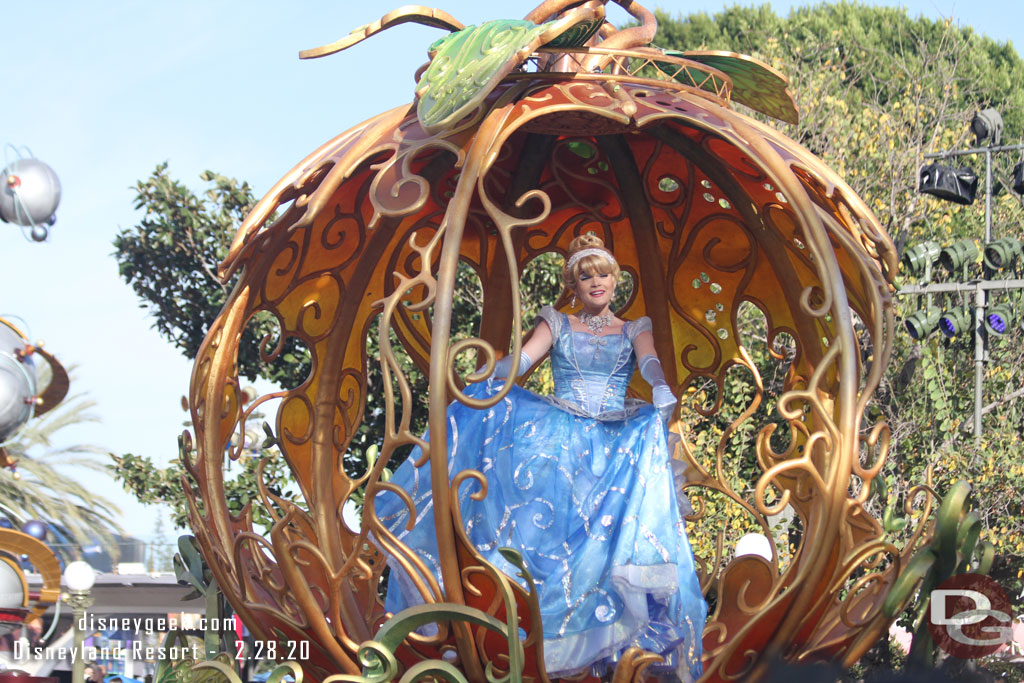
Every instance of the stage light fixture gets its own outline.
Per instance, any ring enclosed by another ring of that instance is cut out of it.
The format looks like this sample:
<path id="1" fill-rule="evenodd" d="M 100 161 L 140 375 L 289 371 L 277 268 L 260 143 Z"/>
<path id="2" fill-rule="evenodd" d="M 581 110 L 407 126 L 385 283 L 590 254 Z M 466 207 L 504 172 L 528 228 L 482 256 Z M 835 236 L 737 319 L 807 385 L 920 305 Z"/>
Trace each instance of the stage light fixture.
<path id="1" fill-rule="evenodd" d="M 927 164 L 920 169 L 920 192 L 963 205 L 968 205 L 973 203 L 977 192 L 978 180 L 977 174 L 968 166 L 956 167 L 940 164 Z"/>
<path id="2" fill-rule="evenodd" d="M 1020 240 L 1009 237 L 1005 237 L 986 244 L 984 252 L 984 262 L 987 267 L 994 270 L 999 270 L 1012 267 L 1015 261 L 1022 257 L 1022 245 Z"/>
<path id="3" fill-rule="evenodd" d="M 936 262 L 941 252 L 941 246 L 936 242 L 932 241 L 928 241 L 907 248 L 903 254 L 902 261 L 905 270 L 915 277 L 922 277 L 927 271 L 928 267 Z"/>
<path id="4" fill-rule="evenodd" d="M 1011 305 L 1003 303 L 989 308 L 985 315 L 985 327 L 988 332 L 997 335 L 1002 335 L 1009 329 L 1012 324 L 1013 316 Z"/>
<path id="5" fill-rule="evenodd" d="M 999 112 L 993 108 L 989 108 L 975 113 L 971 123 L 970 130 L 976 137 L 976 144 L 980 145 L 987 142 L 991 146 L 1000 144 L 1003 128 L 1003 121 Z"/>
<path id="6" fill-rule="evenodd" d="M 962 269 L 966 265 L 976 261 L 979 255 L 979 249 L 973 240 L 966 238 L 962 238 L 951 245 L 942 249 L 939 259 L 940 264 L 952 272 Z"/>
<path id="7" fill-rule="evenodd" d="M 928 307 L 914 313 L 905 319 L 905 326 L 912 339 L 920 341 L 924 339 L 932 333 L 936 328 L 938 324 L 940 316 L 940 312 L 938 308 L 934 307 Z"/>
<path id="8" fill-rule="evenodd" d="M 962 308 L 948 310 L 940 316 L 938 325 L 939 329 L 946 337 L 951 338 L 961 335 L 969 331 L 971 323 L 973 317 L 970 309 Z"/>

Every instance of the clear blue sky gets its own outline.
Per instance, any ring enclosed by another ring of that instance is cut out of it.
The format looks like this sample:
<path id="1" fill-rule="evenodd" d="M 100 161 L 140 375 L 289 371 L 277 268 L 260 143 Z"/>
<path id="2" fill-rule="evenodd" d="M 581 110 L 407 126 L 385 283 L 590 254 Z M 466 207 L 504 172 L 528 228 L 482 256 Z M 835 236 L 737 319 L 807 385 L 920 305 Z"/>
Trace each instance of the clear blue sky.
<path id="1" fill-rule="evenodd" d="M 176 455 L 176 439 L 186 418 L 178 402 L 187 389 L 191 365 L 157 335 L 129 288 L 119 278 L 110 243 L 117 232 L 141 218 L 132 208 L 132 185 L 166 159 L 172 174 L 198 189 L 198 174 L 206 168 L 250 181 L 259 195 L 319 144 L 376 113 L 411 100 L 414 70 L 425 61 L 425 48 L 442 33 L 421 26 L 400 26 L 344 53 L 320 60 L 298 61 L 297 51 L 327 43 L 403 4 L 330 1 L 131 2 L 112 0 L 106 2 L 6 3 L 3 12 L 4 97 L 0 115 L 0 143 L 24 145 L 57 171 L 64 189 L 57 223 L 47 244 L 27 243 L 15 228 L 0 223 L 0 314 L 18 314 L 63 362 L 77 366 L 72 389 L 95 398 L 101 423 L 68 430 L 67 441 L 92 443 L 120 453 L 146 454 L 164 463 Z M 1024 46 L 1024 10 L 1021 2 L 918 0 L 873 3 L 908 6 L 911 15 L 948 18 L 998 40 Z M 537 3 L 519 0 L 503 4 L 437 0 L 437 5 L 468 25 L 487 19 L 521 17 Z M 141 507 L 109 479 L 89 478 L 91 484 L 121 505 L 125 530 L 144 538 L 152 535 L 158 510 Z M 648 2 L 673 14 L 717 11 L 731 3 L 697 0 L 693 2 Z M 776 12 L 785 15 L 796 2 L 772 2 Z"/>

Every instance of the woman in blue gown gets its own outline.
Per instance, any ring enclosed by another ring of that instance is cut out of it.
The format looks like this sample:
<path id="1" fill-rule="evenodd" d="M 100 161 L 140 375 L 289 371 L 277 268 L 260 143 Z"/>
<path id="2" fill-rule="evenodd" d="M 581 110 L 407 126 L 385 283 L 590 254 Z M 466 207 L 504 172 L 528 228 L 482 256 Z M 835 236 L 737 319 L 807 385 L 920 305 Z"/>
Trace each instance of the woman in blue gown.
<path id="1" fill-rule="evenodd" d="M 701 675 L 701 637 L 707 610 L 699 586 L 679 504 L 667 444 L 666 420 L 676 404 L 655 354 L 650 318 L 626 321 L 614 317 L 609 308 L 619 270 L 612 255 L 597 236 L 588 233 L 571 242 L 562 280 L 584 306 L 579 315 L 568 315 L 545 306 L 520 358 L 520 375 L 550 349 L 555 396 L 539 396 L 517 386 L 496 406 L 478 411 L 455 401 L 448 409 L 449 472 L 478 468 L 487 478 L 489 492 L 481 502 L 468 497 L 477 487 L 463 484 L 458 497 L 469 538 L 486 559 L 512 577 L 516 571 L 497 551 L 502 545 L 519 550 L 537 585 L 543 624 L 545 665 L 549 676 L 610 672 L 623 651 L 635 645 L 664 656 L 665 663 L 648 669 L 689 681 Z M 382 522 L 440 575 L 428 468 L 415 468 L 416 452 L 395 473 L 390 482 L 411 493 L 419 516 L 413 529 L 407 531 L 408 511 L 395 494 L 379 493 L 375 507 Z M 392 564 L 385 607 L 393 613 L 423 600 L 398 564 Z M 491 379 L 469 386 L 465 393 L 478 399 L 498 392 L 512 365 L 507 357 L 499 362 Z M 654 389 L 654 405 L 624 398 L 636 366 Z"/>

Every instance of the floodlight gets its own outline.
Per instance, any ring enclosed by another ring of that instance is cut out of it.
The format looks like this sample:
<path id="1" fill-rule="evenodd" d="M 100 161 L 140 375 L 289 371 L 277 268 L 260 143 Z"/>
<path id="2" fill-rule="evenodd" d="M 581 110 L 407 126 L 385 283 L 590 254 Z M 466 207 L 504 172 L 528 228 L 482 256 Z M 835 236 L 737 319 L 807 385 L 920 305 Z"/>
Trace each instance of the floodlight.
<path id="1" fill-rule="evenodd" d="M 902 258 L 902 262 L 904 269 L 916 277 L 921 277 L 926 273 L 929 266 L 937 261 L 941 251 L 940 245 L 933 241 L 929 241 L 907 248 Z"/>
<path id="2" fill-rule="evenodd" d="M 1004 303 L 992 307 L 986 312 L 985 319 L 985 327 L 991 334 L 1001 335 L 1005 333 L 1012 324 L 1013 312 L 1010 305 Z"/>
<path id="3" fill-rule="evenodd" d="M 970 130 L 976 137 L 976 144 L 980 145 L 987 142 L 991 146 L 1000 144 L 1003 128 L 1003 121 L 997 109 L 989 108 L 975 113 L 971 123 Z"/>
<path id="4" fill-rule="evenodd" d="M 938 324 L 940 316 L 940 312 L 938 308 L 934 307 L 928 307 L 914 313 L 905 319 L 905 325 L 908 332 L 913 339 L 919 341 L 924 339 L 934 331 Z"/>
<path id="5" fill-rule="evenodd" d="M 984 262 L 987 267 L 994 270 L 999 270 L 1012 267 L 1015 261 L 1022 257 L 1022 246 L 1020 240 L 1009 237 L 1005 237 L 986 244 L 984 252 Z"/>
<path id="6" fill-rule="evenodd" d="M 968 308 L 946 310 L 939 319 L 939 329 L 947 338 L 952 338 L 965 333 L 969 330 L 972 318 L 972 313 Z"/>
<path id="7" fill-rule="evenodd" d="M 979 249 L 973 240 L 966 238 L 962 238 L 951 245 L 942 249 L 939 260 L 942 265 L 951 271 L 959 270 L 968 264 L 976 261 L 979 255 Z"/>
<path id="8" fill-rule="evenodd" d="M 978 177 L 969 166 L 955 167 L 939 164 L 929 164 L 922 167 L 920 171 L 920 192 L 963 205 L 968 205 L 973 203 L 977 192 Z"/>

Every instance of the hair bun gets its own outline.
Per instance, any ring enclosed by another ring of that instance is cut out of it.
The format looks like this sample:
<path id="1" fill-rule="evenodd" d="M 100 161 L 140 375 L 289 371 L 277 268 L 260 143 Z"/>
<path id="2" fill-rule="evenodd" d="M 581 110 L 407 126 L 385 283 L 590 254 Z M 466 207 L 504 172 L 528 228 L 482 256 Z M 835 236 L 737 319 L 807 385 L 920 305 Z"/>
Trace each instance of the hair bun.
<path id="1" fill-rule="evenodd" d="M 605 248 L 603 240 L 593 232 L 589 232 L 578 236 L 571 241 L 568 247 L 567 256 L 571 256 L 575 252 L 588 248 Z"/>

